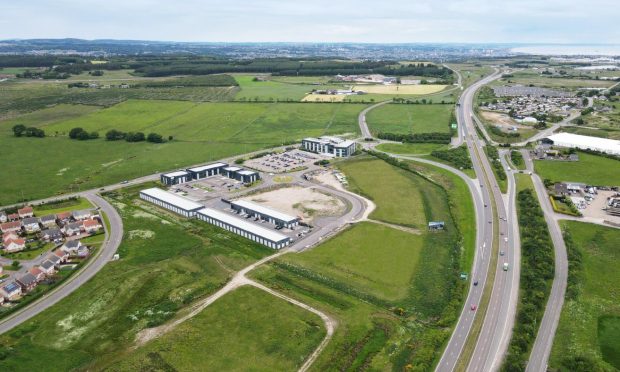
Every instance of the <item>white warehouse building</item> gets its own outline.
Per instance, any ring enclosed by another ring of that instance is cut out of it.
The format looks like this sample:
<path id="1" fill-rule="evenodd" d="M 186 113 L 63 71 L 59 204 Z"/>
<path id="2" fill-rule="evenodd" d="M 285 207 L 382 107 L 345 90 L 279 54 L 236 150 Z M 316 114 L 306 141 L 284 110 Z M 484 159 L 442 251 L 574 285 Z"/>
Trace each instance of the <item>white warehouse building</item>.
<path id="1" fill-rule="evenodd" d="M 568 133 L 559 133 L 546 137 L 542 142 L 561 147 L 575 148 L 585 150 L 592 150 L 613 155 L 620 155 L 620 141 L 603 138 L 580 135 Z"/>
<path id="2" fill-rule="evenodd" d="M 200 204 L 158 188 L 150 188 L 140 191 L 140 198 L 147 201 L 186 217 L 194 217 L 197 211 L 205 207 Z"/>
<path id="3" fill-rule="evenodd" d="M 324 136 L 317 138 L 306 138 L 302 140 L 302 148 L 308 151 L 339 157 L 347 157 L 352 156 L 356 149 L 356 145 L 355 141 L 347 140 L 338 137 L 328 136 Z"/>
<path id="4" fill-rule="evenodd" d="M 209 208 L 203 208 L 196 213 L 197 218 L 204 221 L 239 235 L 274 249 L 280 249 L 285 247 L 290 244 L 292 238 L 274 231 L 251 223 L 243 219 L 224 212 Z"/>
<path id="5" fill-rule="evenodd" d="M 231 208 L 239 213 L 244 213 L 259 218 L 275 225 L 290 228 L 299 225 L 300 218 L 286 214 L 250 201 L 241 200 L 231 201 Z"/>

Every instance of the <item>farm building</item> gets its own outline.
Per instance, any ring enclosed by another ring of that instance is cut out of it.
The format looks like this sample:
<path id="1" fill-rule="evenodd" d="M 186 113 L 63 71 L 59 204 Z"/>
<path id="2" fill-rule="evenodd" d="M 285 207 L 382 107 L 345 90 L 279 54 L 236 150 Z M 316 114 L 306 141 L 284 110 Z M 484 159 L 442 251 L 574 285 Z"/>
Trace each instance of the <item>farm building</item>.
<path id="1" fill-rule="evenodd" d="M 210 164 L 203 166 L 186 169 L 191 174 L 191 179 L 197 180 L 209 177 L 216 175 L 221 174 L 223 169 L 229 165 L 225 163 L 220 162 L 216 163 Z"/>
<path id="2" fill-rule="evenodd" d="M 324 136 L 317 138 L 306 138 L 302 140 L 302 148 L 308 151 L 338 157 L 349 157 L 356 151 L 356 143 L 353 141 L 331 136 Z"/>
<path id="3" fill-rule="evenodd" d="M 231 208 L 239 213 L 248 215 L 259 218 L 279 226 L 290 228 L 298 225 L 300 220 L 299 217 L 292 216 L 249 201 L 240 200 L 231 202 Z"/>
<path id="4" fill-rule="evenodd" d="M 579 135 L 568 133 L 557 133 L 559 134 L 554 134 L 542 140 L 543 143 L 551 144 L 556 146 L 581 149 L 586 150 L 592 150 L 614 155 L 620 155 L 620 141 L 603 138 Z"/>
<path id="5" fill-rule="evenodd" d="M 187 217 L 192 217 L 196 215 L 196 211 L 197 211 L 205 206 L 182 197 L 158 188 L 151 188 L 140 191 L 140 198 L 184 216 Z"/>
<path id="6" fill-rule="evenodd" d="M 187 182 L 191 180 L 191 176 L 189 172 L 185 171 L 170 172 L 172 173 L 161 174 L 160 179 L 161 183 L 168 186 L 174 185 Z"/>
<path id="7" fill-rule="evenodd" d="M 292 241 L 289 237 L 272 230 L 253 224 L 241 218 L 236 217 L 226 213 L 209 208 L 205 208 L 197 211 L 197 217 L 202 220 L 239 235 L 274 249 L 280 249 L 285 247 Z"/>

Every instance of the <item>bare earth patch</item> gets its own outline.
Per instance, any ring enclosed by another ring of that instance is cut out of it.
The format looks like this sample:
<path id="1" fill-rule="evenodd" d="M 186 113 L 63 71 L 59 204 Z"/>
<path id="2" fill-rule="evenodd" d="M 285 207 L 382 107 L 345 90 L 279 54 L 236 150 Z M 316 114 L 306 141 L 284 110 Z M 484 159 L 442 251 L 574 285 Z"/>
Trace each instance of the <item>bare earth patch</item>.
<path id="1" fill-rule="evenodd" d="M 319 216 L 335 216 L 344 213 L 346 207 L 344 202 L 338 198 L 320 192 L 311 188 L 295 187 L 286 187 L 246 197 L 242 199 L 266 206 L 291 215 L 300 216 L 305 222 L 310 222 Z"/>

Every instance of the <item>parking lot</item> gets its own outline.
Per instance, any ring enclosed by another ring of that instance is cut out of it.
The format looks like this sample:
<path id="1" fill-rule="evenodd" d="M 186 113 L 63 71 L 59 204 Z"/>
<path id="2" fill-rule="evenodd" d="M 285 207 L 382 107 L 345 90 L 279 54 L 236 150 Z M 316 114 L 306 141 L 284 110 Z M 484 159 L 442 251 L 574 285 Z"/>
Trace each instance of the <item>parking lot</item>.
<path id="1" fill-rule="evenodd" d="M 243 164 L 259 171 L 271 173 L 282 173 L 305 168 L 311 165 L 317 161 L 330 158 L 321 155 L 298 150 L 291 150 L 286 152 L 277 154 L 271 154 L 260 158 L 248 160 Z"/>
<path id="2" fill-rule="evenodd" d="M 196 201 L 211 199 L 217 197 L 221 197 L 229 192 L 236 191 L 244 188 L 244 184 L 240 181 L 222 176 L 213 176 L 208 178 L 197 180 L 182 184 L 171 186 L 169 191 Z"/>

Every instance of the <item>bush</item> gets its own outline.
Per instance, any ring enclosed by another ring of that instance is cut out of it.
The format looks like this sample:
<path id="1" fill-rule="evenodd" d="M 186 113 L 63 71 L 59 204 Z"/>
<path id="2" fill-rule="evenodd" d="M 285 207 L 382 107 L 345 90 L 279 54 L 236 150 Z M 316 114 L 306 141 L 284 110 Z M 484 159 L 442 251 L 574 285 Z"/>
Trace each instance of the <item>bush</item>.
<path id="1" fill-rule="evenodd" d="M 13 126 L 12 130 L 13 130 L 14 135 L 17 137 L 21 137 L 24 133 L 26 131 L 26 127 L 24 125 L 20 124 Z"/>
<path id="2" fill-rule="evenodd" d="M 153 143 L 163 143 L 164 141 L 162 135 L 155 133 L 149 133 L 147 137 L 147 141 Z"/>
<path id="3" fill-rule="evenodd" d="M 143 132 L 128 132 L 125 137 L 125 140 L 128 142 L 138 142 L 145 141 L 146 138 Z"/>
<path id="4" fill-rule="evenodd" d="M 398 141 L 408 143 L 429 143 L 450 144 L 452 135 L 450 133 L 424 133 L 408 134 L 388 133 L 384 133 L 380 132 L 377 136 L 378 138 L 387 140 Z"/>
<path id="5" fill-rule="evenodd" d="M 431 156 L 444 160 L 460 169 L 468 169 L 472 168 L 472 163 L 468 153 L 466 147 L 462 146 L 457 148 L 445 150 L 436 150 L 431 152 Z"/>
<path id="6" fill-rule="evenodd" d="M 44 130 L 34 127 L 29 127 L 25 129 L 24 134 L 27 137 L 36 137 L 41 138 L 45 137 L 45 134 Z"/>
<path id="7" fill-rule="evenodd" d="M 106 136 L 106 140 L 111 141 L 120 140 L 125 138 L 126 134 L 125 132 L 117 131 L 119 130 L 112 129 L 107 132 L 105 136 Z"/>

